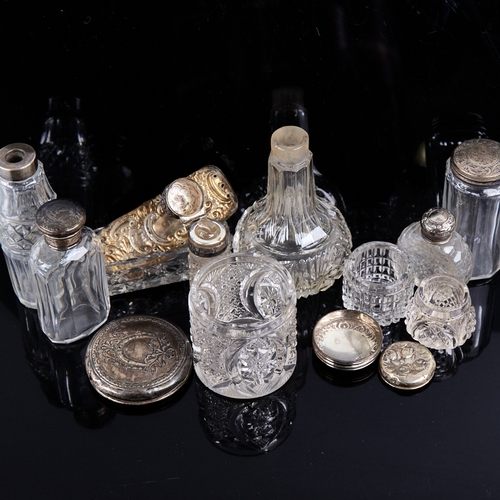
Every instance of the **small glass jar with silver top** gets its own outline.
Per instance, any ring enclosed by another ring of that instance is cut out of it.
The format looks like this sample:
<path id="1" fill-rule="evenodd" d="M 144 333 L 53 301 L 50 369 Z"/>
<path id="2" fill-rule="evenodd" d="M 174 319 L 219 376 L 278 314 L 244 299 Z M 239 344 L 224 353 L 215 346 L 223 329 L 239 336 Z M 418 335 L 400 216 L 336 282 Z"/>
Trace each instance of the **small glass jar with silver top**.
<path id="1" fill-rule="evenodd" d="M 452 213 L 445 209 L 440 207 L 430 209 L 424 214 L 419 222 L 415 222 L 404 229 L 397 241 L 397 245 L 409 255 L 412 262 L 415 279 L 415 283 L 417 287 L 425 277 L 437 274 L 449 274 L 457 277 L 465 283 L 471 278 L 473 263 L 472 254 L 464 239 L 455 231 L 456 221 Z"/>
<path id="2" fill-rule="evenodd" d="M 212 258 L 220 255 L 224 255 L 230 252 L 230 235 L 229 228 L 226 222 L 215 221 L 208 218 L 202 218 L 193 224 L 189 230 L 188 239 L 188 244 L 189 252 L 188 256 L 190 280 L 192 280 L 199 269 Z"/>
<path id="3" fill-rule="evenodd" d="M 27 307 L 36 308 L 36 296 L 29 266 L 29 257 L 31 248 L 40 233 L 35 223 L 35 215 L 38 208 L 48 201 L 56 197 L 46 177 L 42 163 L 37 160 L 35 152 L 31 146 L 21 143 L 14 143 L 0 149 L 0 241 L 14 291 L 22 304 Z"/>
<path id="4" fill-rule="evenodd" d="M 472 139 L 465 141 L 453 151 L 451 158 L 447 161 L 444 189 L 443 206 L 453 213 L 456 219 L 456 231 L 463 237 L 470 248 L 473 255 L 474 264 L 471 279 L 480 279 L 489 278 L 500 269 L 500 143 L 487 139 Z"/>
<path id="5" fill-rule="evenodd" d="M 38 296 L 37 306 L 39 319 L 42 329 L 53 343 L 70 343 L 91 334 L 107 320 L 110 306 L 104 260 L 100 242 L 91 229 L 85 226 L 85 212 L 81 206 L 69 200 L 54 200 L 42 206 L 36 214 L 36 223 L 43 234 L 33 246 L 30 257 L 30 265 L 34 278 L 36 291 Z"/>

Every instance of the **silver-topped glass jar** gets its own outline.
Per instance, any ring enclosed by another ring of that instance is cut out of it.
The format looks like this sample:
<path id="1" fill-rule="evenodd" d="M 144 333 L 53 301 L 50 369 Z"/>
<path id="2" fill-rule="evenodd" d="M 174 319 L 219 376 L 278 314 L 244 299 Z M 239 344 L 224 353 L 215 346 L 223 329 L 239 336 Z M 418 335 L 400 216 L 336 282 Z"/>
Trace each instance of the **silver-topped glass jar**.
<path id="1" fill-rule="evenodd" d="M 205 217 L 193 223 L 188 234 L 188 246 L 189 252 L 188 256 L 190 280 L 192 280 L 199 269 L 213 258 L 220 255 L 224 255 L 230 252 L 230 235 L 229 228 L 226 222 L 215 221 Z"/>
<path id="2" fill-rule="evenodd" d="M 48 201 L 56 197 L 46 177 L 42 163 L 37 160 L 35 152 L 31 146 L 21 143 L 14 143 L 0 149 L 0 241 L 14 291 L 22 304 L 27 307 L 36 308 L 36 296 L 31 273 L 29 269 L 29 259 L 30 251 L 36 239 L 41 234 L 35 223 L 35 215 L 38 208 Z"/>
<path id="3" fill-rule="evenodd" d="M 445 208 L 431 208 L 424 214 L 419 222 L 415 222 L 404 229 L 397 241 L 397 246 L 407 252 L 412 262 L 415 279 L 415 283 L 417 287 L 425 277 L 437 274 L 449 274 L 457 277 L 465 283 L 469 281 L 472 273 L 473 261 L 472 254 L 466 242 L 455 230 L 456 223 L 454 215 Z"/>
<path id="4" fill-rule="evenodd" d="M 456 230 L 464 239 L 470 248 L 473 255 L 474 264 L 471 279 L 480 279 L 489 278 L 500 269 L 500 143 L 487 139 L 471 139 L 464 142 L 456 148 L 447 163 L 444 187 L 444 195 L 443 206 L 453 213 L 456 219 Z"/>
<path id="5" fill-rule="evenodd" d="M 41 206 L 36 215 L 36 223 L 43 236 L 39 238 L 33 246 L 30 257 L 30 266 L 34 279 L 37 296 L 37 307 L 41 328 L 51 341 L 57 343 L 69 343 L 91 334 L 106 321 L 110 309 L 110 305 L 104 260 L 100 242 L 91 229 L 85 226 L 85 212 L 81 206 L 68 200 L 53 200 Z"/>

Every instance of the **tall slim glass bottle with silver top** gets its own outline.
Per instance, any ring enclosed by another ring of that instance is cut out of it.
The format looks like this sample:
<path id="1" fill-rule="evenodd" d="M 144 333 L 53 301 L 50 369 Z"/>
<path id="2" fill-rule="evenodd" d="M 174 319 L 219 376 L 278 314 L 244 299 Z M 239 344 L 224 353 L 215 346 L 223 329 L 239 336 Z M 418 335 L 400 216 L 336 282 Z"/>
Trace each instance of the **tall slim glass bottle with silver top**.
<path id="1" fill-rule="evenodd" d="M 438 274 L 446 274 L 454 276 L 466 284 L 471 277 L 473 264 L 472 253 L 462 237 L 455 230 L 456 223 L 454 215 L 444 208 L 437 207 L 429 210 L 423 215 L 420 221 L 411 224 L 403 230 L 397 242 L 398 247 L 406 251 L 412 261 L 415 278 L 415 283 L 417 287 L 425 277 Z"/>
<path id="2" fill-rule="evenodd" d="M 237 224 L 233 244 L 234 252 L 257 252 L 275 258 L 285 266 L 293 277 L 298 297 L 305 297 L 329 288 L 342 274 L 343 263 L 351 248 L 351 234 L 341 213 L 329 200 L 317 198 L 312 167 L 312 154 L 309 149 L 309 137 L 306 131 L 296 126 L 285 126 L 275 131 L 271 138 L 271 150 L 268 167 L 268 186 L 266 195 L 247 209 Z"/>
<path id="3" fill-rule="evenodd" d="M 456 219 L 456 231 L 463 237 L 470 248 L 473 255 L 474 264 L 471 279 L 482 279 L 490 277 L 500 269 L 500 143 L 487 139 L 471 139 L 464 142 L 456 148 L 447 163 L 444 187 L 444 195 L 443 206 L 453 213 Z"/>
<path id="4" fill-rule="evenodd" d="M 36 297 L 32 277 L 29 268 L 29 257 L 31 248 L 40 233 L 35 223 L 35 215 L 38 208 L 48 201 L 56 197 L 46 177 L 42 163 L 37 160 L 35 152 L 31 146 L 21 143 L 14 143 L 0 149 L 0 241 L 14 291 L 22 304 L 27 307 L 36 308 Z"/>
<path id="5" fill-rule="evenodd" d="M 30 258 L 30 263 L 38 296 L 38 314 L 42 329 L 53 343 L 70 343 L 90 334 L 105 322 L 109 313 L 110 305 L 104 260 L 100 242 L 91 229 L 85 226 L 85 212 L 81 206 L 69 200 L 54 200 L 40 207 L 36 215 L 36 223 L 44 236 L 39 238 L 33 246 Z"/>

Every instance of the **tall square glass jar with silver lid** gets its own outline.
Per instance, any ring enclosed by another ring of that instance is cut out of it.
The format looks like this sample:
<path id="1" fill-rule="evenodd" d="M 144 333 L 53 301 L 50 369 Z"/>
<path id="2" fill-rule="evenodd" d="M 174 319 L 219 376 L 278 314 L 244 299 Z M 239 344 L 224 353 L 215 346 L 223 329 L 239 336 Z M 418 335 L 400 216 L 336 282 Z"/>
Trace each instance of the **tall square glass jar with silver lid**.
<path id="1" fill-rule="evenodd" d="M 30 257 L 30 265 L 34 278 L 37 295 L 37 308 L 41 328 L 51 341 L 57 343 L 69 343 L 75 341 L 92 333 L 105 322 L 108 316 L 110 305 L 104 260 L 100 242 L 91 229 L 85 226 L 85 212 L 81 206 L 69 200 L 54 200 L 45 204 L 37 211 L 36 222 L 43 236 L 39 238 L 33 246 Z"/>
<path id="2" fill-rule="evenodd" d="M 500 269 L 500 143 L 487 139 L 471 139 L 464 142 L 454 150 L 451 157 L 447 162 L 445 180 L 443 205 L 456 217 L 456 230 L 464 239 L 472 252 L 474 265 L 471 279 L 480 279 L 489 278 Z"/>
<path id="3" fill-rule="evenodd" d="M 0 149 L 0 241 L 14 291 L 22 304 L 27 307 L 36 308 L 36 296 L 29 266 L 29 258 L 31 249 L 36 239 L 40 234 L 35 222 L 35 215 L 38 208 L 48 201 L 56 197 L 46 177 L 42 163 L 38 161 L 34 150 L 31 146 L 21 143 L 14 143 Z"/>

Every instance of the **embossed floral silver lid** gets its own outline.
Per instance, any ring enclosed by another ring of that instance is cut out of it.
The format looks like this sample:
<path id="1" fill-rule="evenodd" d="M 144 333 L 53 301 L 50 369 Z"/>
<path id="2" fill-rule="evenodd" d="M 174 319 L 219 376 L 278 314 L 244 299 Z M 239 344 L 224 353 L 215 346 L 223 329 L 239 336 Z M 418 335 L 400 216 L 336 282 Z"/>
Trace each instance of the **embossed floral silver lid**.
<path id="1" fill-rule="evenodd" d="M 463 142 L 453 151 L 450 161 L 450 165 L 453 172 L 459 179 L 473 185 L 482 185 L 489 184 L 496 185 L 500 183 L 500 143 L 489 139 L 471 139 Z"/>
<path id="2" fill-rule="evenodd" d="M 400 341 L 392 344 L 381 354 L 379 361 L 379 373 L 382 379 L 389 385 L 400 390 L 414 390 L 422 388 L 431 381 L 434 375 L 436 367 L 436 362 L 431 352 L 424 346 L 416 342 L 410 341 Z"/>
<path id="3" fill-rule="evenodd" d="M 115 402 L 130 405 L 142 405 L 159 401 L 175 393 L 187 380 L 190 374 L 192 365 L 192 352 L 190 342 L 180 328 L 162 318 L 141 315 L 120 318 L 105 324 L 95 335 L 89 344 L 86 354 L 86 369 L 91 383 L 99 394 Z"/>
<path id="4" fill-rule="evenodd" d="M 329 367 L 348 371 L 361 369 L 372 363 L 377 357 L 381 349 L 383 337 L 381 327 L 372 317 L 360 311 L 346 310 L 339 310 L 327 314 L 318 321 L 313 332 L 313 349 L 318 358 Z"/>
<path id="5" fill-rule="evenodd" d="M 422 237 L 432 243 L 438 243 L 442 244 L 448 242 L 451 238 L 455 229 L 456 223 L 454 215 L 446 209 L 441 207 L 435 207 L 424 213 L 420 221 Z"/>

